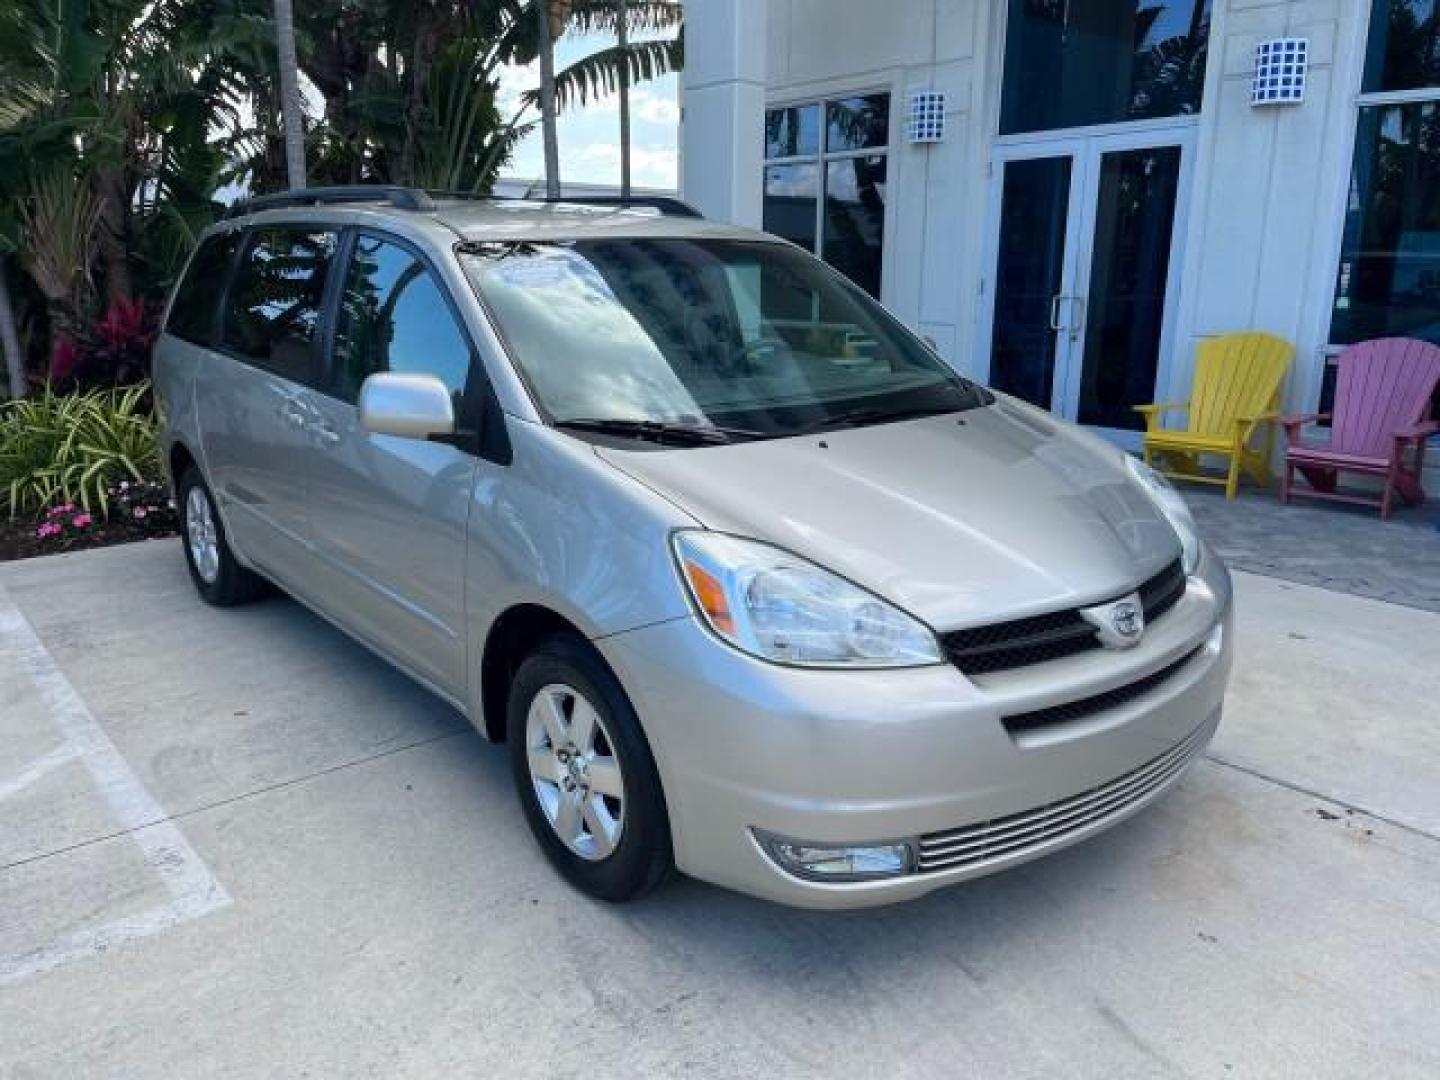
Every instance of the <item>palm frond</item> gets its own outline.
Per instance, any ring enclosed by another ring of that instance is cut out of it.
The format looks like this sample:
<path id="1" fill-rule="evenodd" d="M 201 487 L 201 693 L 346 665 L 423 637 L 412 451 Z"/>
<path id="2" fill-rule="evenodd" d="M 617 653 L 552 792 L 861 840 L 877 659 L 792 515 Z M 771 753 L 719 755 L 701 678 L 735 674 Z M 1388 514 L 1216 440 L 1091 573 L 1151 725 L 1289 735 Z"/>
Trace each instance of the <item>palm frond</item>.
<path id="1" fill-rule="evenodd" d="M 631 86 L 677 71 L 683 61 L 678 40 L 649 40 L 632 43 L 625 47 L 612 46 L 588 55 L 574 62 L 556 74 L 556 105 L 563 110 L 618 91 L 621 71 L 627 69 Z M 533 103 L 539 95 L 533 91 L 525 96 L 526 103 Z"/>
<path id="2" fill-rule="evenodd" d="M 631 0 L 627 5 L 626 20 L 629 31 L 633 34 L 650 33 L 675 29 L 683 24 L 683 5 L 677 0 Z M 569 29 L 577 33 L 615 35 L 618 21 L 618 12 L 614 0 L 574 0 L 569 20 Z"/>

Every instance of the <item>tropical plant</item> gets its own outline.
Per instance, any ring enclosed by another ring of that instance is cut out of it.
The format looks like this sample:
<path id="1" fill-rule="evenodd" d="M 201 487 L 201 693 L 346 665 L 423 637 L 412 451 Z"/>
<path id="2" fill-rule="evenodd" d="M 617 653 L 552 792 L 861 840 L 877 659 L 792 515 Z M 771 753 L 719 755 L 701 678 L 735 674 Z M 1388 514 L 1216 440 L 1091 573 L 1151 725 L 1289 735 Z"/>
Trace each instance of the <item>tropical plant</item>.
<path id="1" fill-rule="evenodd" d="M 38 511 L 61 500 L 78 504 L 86 511 L 104 516 L 109 510 L 109 487 L 124 480 L 141 481 L 157 479 L 161 474 L 158 423 L 148 406 L 149 386 L 143 382 L 134 386 L 61 395 L 48 386 L 36 397 L 0 403 L 0 502 L 11 516 Z"/>
<path id="2" fill-rule="evenodd" d="M 618 94 L 621 188 L 623 198 L 631 194 L 631 145 L 630 90 L 634 85 L 680 70 L 683 66 L 683 9 L 679 0 L 572 0 L 567 15 L 570 27 L 580 33 L 603 33 L 615 36 L 615 46 L 583 56 L 555 76 L 554 96 L 557 111 L 612 92 Z M 632 33 L 652 34 L 674 29 L 674 37 L 631 40 Z"/>

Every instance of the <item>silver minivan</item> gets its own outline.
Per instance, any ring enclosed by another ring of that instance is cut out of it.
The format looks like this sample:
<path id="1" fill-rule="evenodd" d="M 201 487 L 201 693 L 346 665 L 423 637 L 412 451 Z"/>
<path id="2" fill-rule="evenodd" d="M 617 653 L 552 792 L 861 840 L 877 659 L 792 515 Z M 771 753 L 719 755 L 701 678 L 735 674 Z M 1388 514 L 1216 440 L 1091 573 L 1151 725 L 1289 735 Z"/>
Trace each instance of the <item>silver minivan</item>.
<path id="1" fill-rule="evenodd" d="M 1168 790 L 1212 739 L 1231 663 L 1231 586 L 1224 567 L 1199 539 L 1185 505 L 1155 472 L 1098 437 L 962 378 L 862 291 L 809 254 L 767 235 L 709 222 L 671 200 L 539 202 L 449 198 L 403 189 L 319 189 L 254 200 L 205 235 L 172 299 L 155 357 L 155 381 L 191 577 L 206 602 L 233 605 L 275 584 L 460 709 L 489 740 L 508 743 L 521 805 L 541 848 L 564 876 L 589 894 L 617 901 L 647 892 L 673 871 L 796 905 L 838 909 L 900 900 L 1042 855 L 1111 827 Z"/>

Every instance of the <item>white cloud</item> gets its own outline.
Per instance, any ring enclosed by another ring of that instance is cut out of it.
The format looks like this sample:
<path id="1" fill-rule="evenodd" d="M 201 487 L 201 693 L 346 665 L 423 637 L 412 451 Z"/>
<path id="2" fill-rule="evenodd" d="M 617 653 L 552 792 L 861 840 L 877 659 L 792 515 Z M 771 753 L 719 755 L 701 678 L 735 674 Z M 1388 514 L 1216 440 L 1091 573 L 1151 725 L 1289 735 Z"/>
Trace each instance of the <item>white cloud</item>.
<path id="1" fill-rule="evenodd" d="M 678 184 L 678 153 L 679 117 L 677 76 L 669 75 L 634 88 L 631 94 L 633 128 L 632 151 L 632 177 L 636 186 L 674 189 Z M 558 126 L 562 176 L 566 182 L 613 184 L 619 183 L 618 98 L 613 94 L 561 113 Z M 497 106 L 507 121 L 519 107 L 521 96 L 538 85 L 538 63 L 520 67 L 501 68 Z M 538 127 L 520 143 L 504 174 L 531 181 L 543 175 L 541 142 Z M 610 42 L 601 37 L 567 38 L 557 43 L 557 68 Z M 527 120 L 538 119 L 534 110 L 527 113 Z"/>
<path id="2" fill-rule="evenodd" d="M 620 149 L 618 142 L 593 142 L 578 147 L 572 151 L 562 147 L 562 175 L 573 181 L 596 183 L 619 183 Z M 674 189 L 678 184 L 678 151 L 672 147 L 633 144 L 631 152 L 632 180 L 636 186 Z"/>
<path id="3" fill-rule="evenodd" d="M 680 109 L 673 96 L 659 96 L 646 87 L 640 87 L 632 92 L 631 105 L 633 117 L 643 122 L 667 125 L 677 125 L 680 119 Z"/>

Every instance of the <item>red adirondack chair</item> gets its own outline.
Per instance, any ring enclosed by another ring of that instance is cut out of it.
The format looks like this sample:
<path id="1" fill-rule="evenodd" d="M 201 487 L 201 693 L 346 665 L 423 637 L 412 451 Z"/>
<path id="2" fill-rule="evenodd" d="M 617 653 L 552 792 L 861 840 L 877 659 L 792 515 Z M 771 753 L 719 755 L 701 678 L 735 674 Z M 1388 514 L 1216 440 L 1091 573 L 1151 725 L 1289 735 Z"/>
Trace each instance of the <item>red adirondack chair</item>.
<path id="1" fill-rule="evenodd" d="M 1333 413 L 1286 417 L 1281 420 L 1287 440 L 1281 498 L 1288 503 L 1292 493 L 1379 507 L 1382 519 L 1389 517 L 1395 492 L 1411 504 L 1423 503 L 1425 497 L 1420 480 L 1427 437 L 1440 430 L 1440 424 L 1428 419 L 1432 396 L 1440 379 L 1440 347 L 1413 339 L 1385 338 L 1349 346 L 1340 356 Z M 1384 477 L 1383 493 L 1379 500 L 1337 492 L 1338 473 L 1348 471 Z M 1308 443 L 1299 436 L 1302 423 L 1327 418 L 1332 420 L 1330 440 L 1324 444 Z M 1308 482 L 1309 491 L 1292 488 L 1297 468 Z M 1409 463 L 1406 450 L 1413 450 Z"/>

